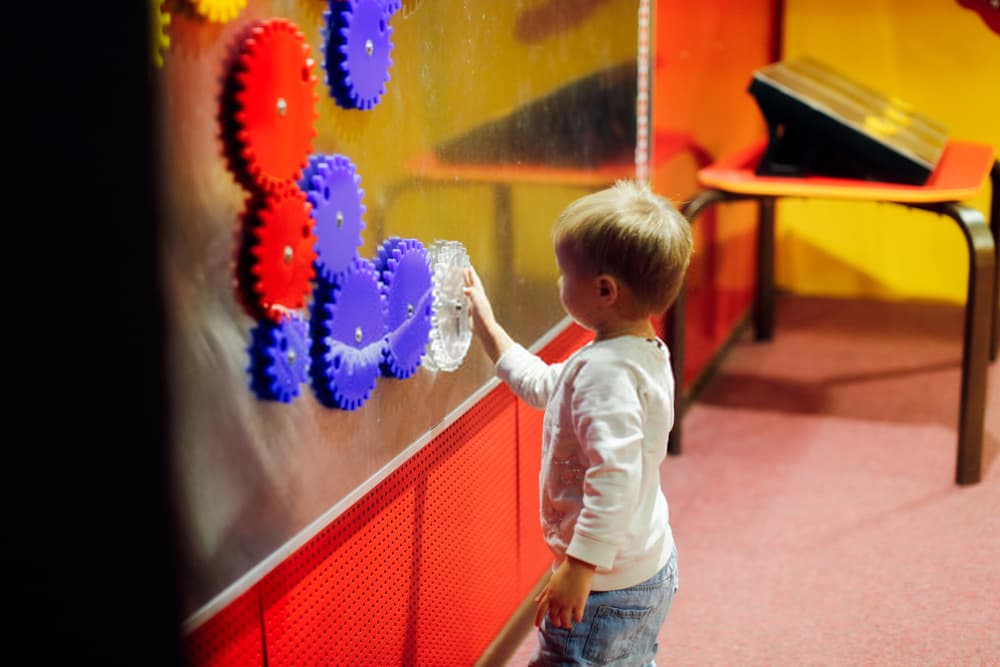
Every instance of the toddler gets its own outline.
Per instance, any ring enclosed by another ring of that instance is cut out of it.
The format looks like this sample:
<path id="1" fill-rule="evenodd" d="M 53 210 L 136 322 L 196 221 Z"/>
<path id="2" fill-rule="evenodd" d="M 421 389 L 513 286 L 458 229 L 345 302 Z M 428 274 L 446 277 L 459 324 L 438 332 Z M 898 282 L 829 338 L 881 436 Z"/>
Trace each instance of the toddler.
<path id="1" fill-rule="evenodd" d="M 680 291 L 692 252 L 691 226 L 672 204 L 644 185 L 622 181 L 572 202 L 556 219 L 552 239 L 559 272 L 559 298 L 568 315 L 595 334 L 594 339 L 561 363 L 547 364 L 513 340 L 497 321 L 478 274 L 470 267 L 464 276 L 473 328 L 503 381 L 528 404 L 544 410 L 540 488 L 541 528 L 554 557 L 551 576 L 535 601 L 539 641 L 531 665 L 652 665 L 658 648 L 657 638 L 678 587 L 677 554 L 669 521 L 668 503 L 660 487 L 659 467 L 664 458 L 672 425 L 674 386 L 669 350 L 656 334 L 651 318 L 665 312 Z"/>

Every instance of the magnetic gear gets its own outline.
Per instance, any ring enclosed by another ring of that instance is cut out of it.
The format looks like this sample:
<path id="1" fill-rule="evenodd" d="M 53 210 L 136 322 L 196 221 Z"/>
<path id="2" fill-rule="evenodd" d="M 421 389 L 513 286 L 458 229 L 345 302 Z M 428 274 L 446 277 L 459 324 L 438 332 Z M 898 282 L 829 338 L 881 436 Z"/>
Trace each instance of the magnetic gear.
<path id="1" fill-rule="evenodd" d="M 390 55 L 393 45 L 391 40 L 392 28 L 388 23 L 396 8 L 395 0 L 388 7 L 383 0 L 330 0 L 325 19 L 322 40 L 323 62 L 331 95 L 341 108 L 368 110 L 378 104 L 385 93 L 392 61 Z"/>
<path id="2" fill-rule="evenodd" d="M 472 336 L 470 325 L 468 300 L 464 293 L 464 269 L 471 265 L 466 249 L 459 241 L 437 240 L 429 248 L 428 255 L 433 277 L 433 306 L 432 325 L 425 365 L 429 370 L 454 371 L 461 365 L 471 344 Z"/>
<path id="3" fill-rule="evenodd" d="M 378 378 L 385 345 L 385 321 L 384 300 L 374 267 L 368 259 L 356 258 L 345 272 L 341 273 L 334 284 L 318 283 L 314 294 L 312 310 L 313 341 L 312 350 L 311 381 L 315 396 L 325 406 L 355 411 L 369 399 Z"/>
<path id="4" fill-rule="evenodd" d="M 312 151 L 312 142 L 317 133 L 315 123 L 318 117 L 316 84 L 318 79 L 313 73 L 314 62 L 309 56 L 310 48 L 300 30 L 290 20 L 279 18 L 261 21 L 251 25 L 242 33 L 225 72 L 219 110 L 220 132 L 226 158 L 238 182 L 249 190 L 271 191 L 288 181 L 298 181 Z"/>
<path id="5" fill-rule="evenodd" d="M 236 264 L 236 282 L 240 301 L 247 313 L 256 319 L 267 319 L 278 323 L 285 313 L 303 308 L 309 294 L 314 271 L 316 237 L 313 233 L 313 221 L 305 195 L 293 182 L 276 192 L 261 196 L 251 196 L 242 217 L 242 226 L 239 234 Z"/>
<path id="6" fill-rule="evenodd" d="M 387 341 L 381 371 L 384 376 L 405 379 L 411 377 L 417 370 L 426 351 L 430 334 L 433 299 L 432 286 L 432 277 L 426 250 L 418 240 L 390 237 L 378 249 L 375 266 L 381 282 L 386 304 Z"/>
<path id="7" fill-rule="evenodd" d="M 311 157 L 303 175 L 301 187 L 306 193 L 312 208 L 311 214 L 315 222 L 314 231 L 317 238 L 316 274 L 319 279 L 334 282 L 336 275 L 346 270 L 358 255 L 358 249 L 363 243 L 361 233 L 365 226 L 363 216 L 366 209 L 362 201 L 365 192 L 359 186 L 361 180 L 353 163 L 345 156 L 337 154 L 329 155 L 318 154 Z"/>
<path id="8" fill-rule="evenodd" d="M 271 400 L 289 403 L 299 395 L 301 384 L 308 382 L 309 376 L 311 343 L 308 322 L 298 313 L 288 313 L 278 324 L 267 320 L 259 321 L 252 331 L 248 352 L 250 362 L 247 370 L 250 376 L 250 388 L 261 400 Z"/>
<path id="9" fill-rule="evenodd" d="M 171 16 L 164 8 L 164 4 L 165 0 L 151 0 L 152 7 L 150 12 L 151 26 L 152 60 L 154 65 L 158 68 L 162 68 L 164 64 L 164 55 L 170 46 L 170 38 L 166 31 L 167 26 L 171 24 Z"/>
<path id="10" fill-rule="evenodd" d="M 230 21 L 236 17 L 246 6 L 248 0 L 190 0 L 193 7 L 198 14 L 212 22 L 221 23 L 225 23 Z"/>

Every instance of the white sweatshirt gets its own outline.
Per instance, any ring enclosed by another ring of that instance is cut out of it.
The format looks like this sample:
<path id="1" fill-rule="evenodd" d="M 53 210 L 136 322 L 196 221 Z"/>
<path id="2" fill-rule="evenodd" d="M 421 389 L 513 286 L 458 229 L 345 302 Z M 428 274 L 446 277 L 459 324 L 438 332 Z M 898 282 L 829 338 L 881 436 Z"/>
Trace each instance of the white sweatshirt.
<path id="1" fill-rule="evenodd" d="M 569 555 L 596 566 L 592 590 L 615 590 L 630 587 L 649 578 L 665 565 L 674 547 L 667 502 L 660 486 L 659 467 L 666 454 L 667 440 L 673 421 L 673 378 L 668 350 L 660 340 L 623 336 L 585 345 L 564 362 L 549 365 L 517 343 L 506 351 L 496 364 L 497 375 L 526 403 L 545 410 L 542 440 L 542 458 L 539 482 L 541 523 L 544 537 L 555 556 L 554 569 Z"/>

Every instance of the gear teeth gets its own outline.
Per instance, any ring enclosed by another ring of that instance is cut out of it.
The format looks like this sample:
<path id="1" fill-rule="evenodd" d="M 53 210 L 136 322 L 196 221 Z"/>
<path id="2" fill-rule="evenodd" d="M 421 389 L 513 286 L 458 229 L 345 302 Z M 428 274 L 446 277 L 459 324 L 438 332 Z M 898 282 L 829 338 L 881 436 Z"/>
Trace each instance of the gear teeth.
<path id="1" fill-rule="evenodd" d="M 201 16 L 212 22 L 219 23 L 226 23 L 237 17 L 241 11 L 245 8 L 248 0 L 193 0 L 192 4 L 195 11 Z"/>
<path id="2" fill-rule="evenodd" d="M 259 322 L 251 332 L 251 340 L 247 350 L 250 362 L 246 370 L 250 376 L 250 387 L 260 399 L 289 403 L 300 394 L 300 385 L 308 381 L 310 366 L 310 354 L 309 324 L 296 312 L 286 312 L 279 323 L 264 320 Z"/>
<path id="3" fill-rule="evenodd" d="M 381 295 L 372 262 L 357 257 L 345 272 L 326 288 L 316 290 L 313 311 L 320 321 L 313 323 L 313 329 L 323 337 L 317 342 L 314 338 L 313 359 L 321 359 L 311 375 L 314 392 L 323 405 L 345 409 L 356 409 L 369 399 L 379 374 L 379 365 L 384 347 L 384 318 Z"/>
<path id="4" fill-rule="evenodd" d="M 385 240 L 378 250 L 376 263 L 386 310 L 386 322 L 389 329 L 386 347 L 380 365 L 382 375 L 402 379 L 410 378 L 416 371 L 426 350 L 431 324 L 430 319 L 431 313 L 428 301 L 431 297 L 432 278 L 425 248 L 418 240 L 394 236 Z"/>
<path id="5" fill-rule="evenodd" d="M 302 31 L 287 19 L 275 18 L 257 22 L 244 29 L 233 50 L 232 65 L 226 69 L 220 113 L 224 151 L 237 181 L 247 189 L 270 192 L 282 186 L 285 181 L 297 179 L 305 165 L 317 132 L 315 123 L 319 116 L 316 108 L 319 98 L 315 89 L 318 79 L 312 72 L 314 61 L 309 56 L 311 48 L 305 41 Z M 303 78 L 294 66 L 282 69 L 282 73 L 265 81 L 256 72 L 277 53 L 301 55 L 303 69 L 309 74 Z M 288 104 L 280 111 L 287 116 L 282 123 L 272 123 L 267 120 L 274 113 L 272 97 L 276 91 Z M 274 150 L 274 145 L 281 145 L 281 150 Z"/>
<path id="6" fill-rule="evenodd" d="M 432 326 L 426 359 L 427 365 L 431 370 L 454 371 L 460 366 L 471 344 L 472 333 L 469 327 L 467 311 L 467 300 L 463 292 L 462 271 L 471 264 L 463 245 L 456 241 L 436 240 L 427 253 L 433 276 L 433 302 L 431 314 Z"/>
<path id="7" fill-rule="evenodd" d="M 357 186 L 360 179 L 351 161 L 341 154 L 321 155 L 317 154 L 309 158 L 305 174 L 310 174 L 310 181 L 306 190 L 308 199 L 312 206 L 312 216 L 316 223 L 317 249 L 317 274 L 332 280 L 337 273 L 344 271 L 355 258 L 362 244 L 361 233 L 365 226 L 363 217 L 366 209 L 362 201 L 365 192 Z"/>
<path id="8" fill-rule="evenodd" d="M 323 45 L 325 77 L 331 96 L 340 107 L 347 109 L 371 110 L 378 103 L 383 95 L 391 60 L 388 55 L 394 47 L 391 41 L 392 29 L 388 23 L 394 13 L 393 6 L 380 0 L 330 0 L 330 9 L 326 16 Z M 359 55 L 358 41 L 363 39 L 374 44 L 374 49 L 367 49 L 367 55 Z M 334 1 L 345 8 L 334 11 L 333 6 Z M 357 76 L 358 72 L 364 73 L 360 81 Z"/>

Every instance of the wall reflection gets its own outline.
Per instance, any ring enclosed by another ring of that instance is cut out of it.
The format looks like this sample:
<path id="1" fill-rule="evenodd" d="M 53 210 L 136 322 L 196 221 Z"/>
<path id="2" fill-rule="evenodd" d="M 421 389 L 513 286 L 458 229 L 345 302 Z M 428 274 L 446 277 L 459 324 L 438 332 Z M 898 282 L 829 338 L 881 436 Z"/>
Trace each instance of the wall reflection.
<path id="1" fill-rule="evenodd" d="M 429 247 L 438 238 L 462 242 L 496 302 L 496 310 L 515 337 L 530 345 L 562 322 L 548 231 L 557 212 L 577 195 L 634 173 L 636 3 L 623 0 L 582 2 L 473 0 L 405 2 L 390 18 L 392 50 L 386 91 L 370 109 L 343 109 L 331 95 L 324 66 L 326 1 L 250 0 L 233 20 L 213 23 L 191 11 L 189 3 L 174 3 L 160 76 L 164 193 L 163 277 L 168 303 L 173 455 L 178 509 L 184 536 L 184 592 L 187 615 L 219 602 L 320 521 L 327 520 L 414 443 L 420 441 L 492 378 L 492 366 L 475 342 L 455 372 L 431 371 L 423 365 L 409 378 L 379 377 L 370 398 L 355 411 L 320 404 L 308 385 L 289 403 L 261 399 L 250 390 L 247 350 L 256 321 L 241 304 L 234 284 L 241 216 L 253 198 L 227 164 L 219 121 L 224 75 L 234 49 L 258 20 L 286 18 L 300 30 L 314 60 L 318 99 L 312 153 L 347 155 L 357 170 L 365 208 L 359 255 L 370 260 L 388 237 L 414 238 Z M 333 0 L 332 6 L 364 5 Z"/>

